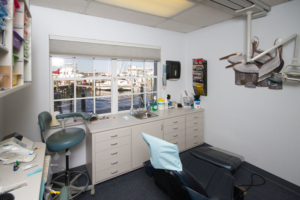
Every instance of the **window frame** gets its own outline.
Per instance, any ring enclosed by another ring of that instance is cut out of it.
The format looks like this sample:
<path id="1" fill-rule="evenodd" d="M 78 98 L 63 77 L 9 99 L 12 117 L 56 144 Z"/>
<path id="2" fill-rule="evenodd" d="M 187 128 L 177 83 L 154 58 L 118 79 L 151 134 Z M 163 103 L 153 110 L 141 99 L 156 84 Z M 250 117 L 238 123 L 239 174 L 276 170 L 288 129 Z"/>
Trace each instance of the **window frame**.
<path id="1" fill-rule="evenodd" d="M 93 103 L 94 107 L 93 108 L 95 114 L 96 112 L 96 99 L 100 98 L 111 97 L 111 113 L 98 114 L 99 116 L 104 115 L 109 115 L 129 112 L 129 110 L 118 111 L 118 97 L 123 95 L 118 95 L 118 79 L 121 78 L 127 79 L 128 78 L 132 79 L 137 78 L 142 78 L 146 81 L 146 78 L 156 78 L 157 90 L 152 92 L 134 93 L 132 90 L 132 80 L 131 83 L 131 94 L 123 94 L 126 95 L 131 95 L 132 101 L 132 106 L 134 106 L 133 99 L 134 95 L 144 94 L 144 101 L 147 94 L 156 93 L 157 98 L 160 93 L 160 78 L 159 80 L 160 74 L 160 62 L 151 60 L 139 60 L 143 62 L 143 70 L 145 73 L 145 62 L 154 62 L 154 68 L 156 64 L 156 75 L 150 76 L 135 76 L 118 77 L 117 75 L 118 65 L 118 61 L 122 59 L 108 58 L 103 58 L 91 56 L 81 56 L 59 55 L 53 55 L 55 54 L 49 56 L 49 61 L 50 67 L 49 71 L 50 77 L 50 113 L 54 113 L 54 101 L 74 101 L 73 108 L 74 106 L 74 112 L 76 112 L 77 105 L 77 100 L 84 99 L 93 99 Z M 52 78 L 52 58 L 55 57 L 70 57 L 74 58 L 74 68 L 76 65 L 76 59 L 84 58 L 91 59 L 92 57 L 93 63 L 93 77 L 75 78 L 75 74 L 73 78 Z M 54 99 L 54 81 L 58 80 L 74 80 L 74 97 L 66 99 Z M 77 80 L 93 80 L 93 89 L 94 89 L 92 97 L 77 97 L 76 92 Z M 95 77 L 95 60 L 111 60 L 111 76 L 109 77 L 99 76 L 101 77 Z M 96 91 L 96 80 L 107 80 L 111 80 L 111 95 L 101 96 L 96 96 L 95 89 Z M 125 60 L 130 60 L 130 63 L 137 60 L 133 59 L 124 59 Z M 147 105 L 147 102 L 144 102 L 144 109 Z"/>

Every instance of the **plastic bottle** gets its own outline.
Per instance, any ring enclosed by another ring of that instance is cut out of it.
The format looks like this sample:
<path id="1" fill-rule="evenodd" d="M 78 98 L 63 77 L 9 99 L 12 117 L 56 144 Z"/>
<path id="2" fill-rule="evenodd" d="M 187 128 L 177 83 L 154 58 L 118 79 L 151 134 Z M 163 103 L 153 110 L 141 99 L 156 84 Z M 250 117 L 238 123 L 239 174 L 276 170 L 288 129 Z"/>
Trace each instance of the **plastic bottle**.
<path id="1" fill-rule="evenodd" d="M 158 110 L 164 110 L 165 104 L 165 102 L 163 98 L 159 98 L 158 101 Z"/>
<path id="2" fill-rule="evenodd" d="M 165 100 L 165 105 L 164 109 L 168 109 L 169 107 L 167 97 L 166 95 Z"/>
<path id="3" fill-rule="evenodd" d="M 147 111 L 151 111 L 150 101 L 149 103 L 148 101 L 147 107 Z"/>
<path id="4" fill-rule="evenodd" d="M 152 106 L 152 110 L 155 111 L 157 111 L 158 108 L 156 100 L 156 96 L 154 96 L 154 101 Z"/>

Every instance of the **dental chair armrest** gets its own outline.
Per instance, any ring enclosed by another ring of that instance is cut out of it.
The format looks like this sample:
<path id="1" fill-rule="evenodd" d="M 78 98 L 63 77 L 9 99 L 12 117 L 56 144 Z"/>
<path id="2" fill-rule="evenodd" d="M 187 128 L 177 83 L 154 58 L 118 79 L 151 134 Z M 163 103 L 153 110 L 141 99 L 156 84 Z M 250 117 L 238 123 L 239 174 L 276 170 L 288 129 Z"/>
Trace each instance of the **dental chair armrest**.
<path id="1" fill-rule="evenodd" d="M 76 113 L 71 113 L 56 115 L 56 119 L 72 118 L 73 117 L 81 117 L 85 120 L 91 119 L 89 118 L 91 117 L 88 113 L 80 112 L 74 112 Z"/>

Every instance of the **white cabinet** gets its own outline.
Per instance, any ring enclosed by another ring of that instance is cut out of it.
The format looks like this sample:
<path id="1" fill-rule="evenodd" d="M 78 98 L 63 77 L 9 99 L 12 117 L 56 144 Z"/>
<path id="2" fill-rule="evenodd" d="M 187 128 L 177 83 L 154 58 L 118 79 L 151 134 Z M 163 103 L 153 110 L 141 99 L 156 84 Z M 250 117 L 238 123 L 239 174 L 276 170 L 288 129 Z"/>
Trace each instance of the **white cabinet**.
<path id="1" fill-rule="evenodd" d="M 142 166 L 144 162 L 150 159 L 150 155 L 148 146 L 143 139 L 141 133 L 142 132 L 158 138 L 163 139 L 163 137 L 162 122 L 151 122 L 153 123 L 148 123 L 143 125 L 135 126 L 132 127 L 132 168 L 134 169 Z"/>
<path id="2" fill-rule="evenodd" d="M 162 119 L 152 122 L 140 121 L 145 124 L 139 125 L 135 125 L 125 128 L 120 128 L 91 134 L 87 132 L 86 141 L 86 148 L 87 168 L 91 178 L 93 185 L 107 180 L 128 172 L 143 166 L 143 162 L 144 162 L 150 159 L 150 154 L 148 146 L 143 139 L 141 133 L 142 132 L 177 145 L 180 152 L 194 147 L 204 143 L 204 117 L 203 112 L 199 111 L 192 114 L 188 114 Z"/>

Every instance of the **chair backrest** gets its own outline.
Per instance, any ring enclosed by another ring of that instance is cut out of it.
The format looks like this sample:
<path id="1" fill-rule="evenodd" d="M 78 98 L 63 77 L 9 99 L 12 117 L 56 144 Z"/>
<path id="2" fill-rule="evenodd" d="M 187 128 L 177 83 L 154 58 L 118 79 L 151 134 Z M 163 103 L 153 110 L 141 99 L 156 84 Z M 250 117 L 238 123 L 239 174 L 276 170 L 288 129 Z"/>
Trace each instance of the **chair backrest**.
<path id="1" fill-rule="evenodd" d="M 52 117 L 50 113 L 46 111 L 42 112 L 38 115 L 38 121 L 40 128 L 42 141 L 45 142 L 44 140 L 43 133 L 46 129 L 46 128 L 50 123 L 52 121 Z"/>

